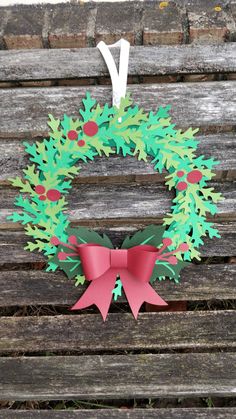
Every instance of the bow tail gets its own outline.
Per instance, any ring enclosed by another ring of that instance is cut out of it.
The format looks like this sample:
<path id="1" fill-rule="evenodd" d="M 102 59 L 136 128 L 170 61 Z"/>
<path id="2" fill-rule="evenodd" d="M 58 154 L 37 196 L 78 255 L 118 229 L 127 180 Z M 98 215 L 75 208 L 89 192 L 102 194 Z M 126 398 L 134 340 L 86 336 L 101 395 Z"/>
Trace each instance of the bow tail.
<path id="1" fill-rule="evenodd" d="M 121 276 L 121 281 L 129 304 L 132 312 L 136 320 L 141 306 L 143 302 L 147 302 L 154 305 L 164 306 L 168 305 L 156 292 L 148 282 L 143 282 L 139 281 L 128 272 L 126 270 Z"/>
<path id="2" fill-rule="evenodd" d="M 114 289 L 116 280 L 116 273 L 109 270 L 98 278 L 93 280 L 88 287 L 84 293 L 71 309 L 72 310 L 82 309 L 90 306 L 94 304 L 98 307 L 99 311 L 100 311 L 104 321 L 106 319 L 111 302 L 112 298 L 112 290 Z"/>

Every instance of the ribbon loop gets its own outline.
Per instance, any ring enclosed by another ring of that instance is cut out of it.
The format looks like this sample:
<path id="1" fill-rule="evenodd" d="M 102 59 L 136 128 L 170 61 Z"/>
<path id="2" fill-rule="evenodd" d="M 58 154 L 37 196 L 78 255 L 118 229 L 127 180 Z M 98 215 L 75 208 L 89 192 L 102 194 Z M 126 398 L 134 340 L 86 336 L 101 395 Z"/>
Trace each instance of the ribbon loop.
<path id="1" fill-rule="evenodd" d="M 129 248 L 128 265 L 129 271 L 142 282 L 149 282 L 151 276 L 154 268 L 155 263 L 157 259 L 157 254 L 158 250 L 154 247 L 149 245 L 139 245 L 141 246 L 136 246 L 130 249 Z"/>
<path id="2" fill-rule="evenodd" d="M 102 41 L 98 43 L 97 47 L 100 51 L 105 61 L 109 71 L 112 83 L 113 93 L 113 105 L 119 108 L 120 104 L 121 98 L 125 97 L 126 93 L 128 72 L 129 53 L 130 47 L 130 43 L 124 39 L 120 39 L 119 41 L 111 45 L 107 45 Z M 117 68 L 112 55 L 109 48 L 120 47 L 119 73 L 118 74 Z"/>
<path id="3" fill-rule="evenodd" d="M 96 244 L 82 244 L 78 246 L 78 252 L 81 262 L 83 269 L 84 274 L 87 280 L 91 281 L 99 277 L 105 273 L 110 267 L 110 249 Z"/>

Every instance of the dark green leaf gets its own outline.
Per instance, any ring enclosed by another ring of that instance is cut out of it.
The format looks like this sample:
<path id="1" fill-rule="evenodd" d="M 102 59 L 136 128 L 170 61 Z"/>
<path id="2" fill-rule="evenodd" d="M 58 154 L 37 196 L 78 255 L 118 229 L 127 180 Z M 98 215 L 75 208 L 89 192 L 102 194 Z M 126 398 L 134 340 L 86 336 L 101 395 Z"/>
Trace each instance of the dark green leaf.
<path id="1" fill-rule="evenodd" d="M 167 262 L 161 261 L 157 261 L 157 262 L 154 268 L 152 276 L 150 280 L 151 284 L 152 283 L 157 279 L 160 277 L 167 277 L 171 279 L 173 279 L 177 282 L 178 281 L 180 272 L 185 266 L 189 265 L 189 263 L 188 262 L 178 261 L 177 265 L 172 265 Z"/>
<path id="2" fill-rule="evenodd" d="M 166 228 L 162 226 L 151 225 L 147 226 L 144 230 L 136 232 L 133 236 L 127 236 L 124 241 L 121 247 L 122 248 L 126 248 L 126 249 L 130 248 L 134 246 L 146 244 L 151 245 L 157 247 L 161 244 L 163 236 L 165 229 Z"/>
<path id="3" fill-rule="evenodd" d="M 71 252 L 66 246 L 60 245 L 59 244 L 56 255 L 51 259 L 50 258 L 50 263 L 54 263 L 64 271 L 69 279 L 71 279 L 78 275 L 83 275 L 83 272 L 79 256 L 69 256 L 64 260 L 58 260 L 58 253 L 61 252 L 69 253 L 73 253 L 73 249 Z M 109 238 L 105 234 L 101 235 L 95 232 L 84 227 L 78 227 L 76 228 L 67 228 L 66 233 L 70 236 L 76 236 L 78 244 L 93 243 L 101 245 L 110 248 L 114 248 Z"/>
<path id="4" fill-rule="evenodd" d="M 54 257 L 50 259 L 50 263 L 55 263 L 60 269 L 64 271 L 69 279 L 71 279 L 78 275 L 82 275 L 84 273 L 83 272 L 79 256 L 68 256 L 66 260 L 59 260 L 58 257 L 58 253 L 63 251 L 67 253 L 69 249 L 63 246 L 61 244 L 58 248 L 57 252 Z"/>
<path id="5" fill-rule="evenodd" d="M 113 244 L 109 238 L 106 234 L 100 235 L 96 232 L 92 230 L 88 229 L 84 227 L 79 227 L 75 228 L 68 228 L 67 231 L 68 236 L 75 235 L 79 244 L 86 243 L 92 243 L 99 244 L 106 247 L 111 248 L 113 248 Z"/>

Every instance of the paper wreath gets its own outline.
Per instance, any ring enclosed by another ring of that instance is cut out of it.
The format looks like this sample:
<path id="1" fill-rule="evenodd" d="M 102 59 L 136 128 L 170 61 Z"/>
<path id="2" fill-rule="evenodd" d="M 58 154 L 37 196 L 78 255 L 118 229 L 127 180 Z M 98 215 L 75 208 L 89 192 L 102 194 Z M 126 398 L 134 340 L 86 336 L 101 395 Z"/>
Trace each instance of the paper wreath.
<path id="1" fill-rule="evenodd" d="M 49 261 L 47 271 L 55 271 L 58 267 L 63 270 L 70 279 L 74 277 L 76 286 L 88 279 L 91 283 L 81 298 L 71 309 L 77 309 L 96 304 L 105 320 L 113 296 L 116 301 L 123 288 L 135 318 L 144 301 L 162 305 L 166 304 L 150 285 L 157 279 L 161 280 L 168 278 L 178 283 L 180 270 L 193 258 L 200 259 L 198 248 L 203 244 L 202 236 L 220 237 L 218 232 L 206 218 L 207 211 L 213 215 L 218 211 L 215 204 L 220 198 L 220 194 L 214 192 L 212 187 L 207 187 L 207 181 L 214 176 L 211 170 L 216 162 L 212 160 L 194 156 L 197 144 L 194 134 L 198 131 L 191 128 L 184 132 L 175 129 L 169 116 L 170 106 L 159 108 L 157 112 L 146 113 L 133 104 L 129 96 L 121 99 L 120 107 L 100 106 L 88 93 L 83 100 L 83 109 L 79 110 L 80 118 L 75 118 L 65 115 L 61 121 L 49 115 L 49 125 L 51 129 L 48 139 L 31 144 L 24 143 L 26 152 L 30 155 L 31 164 L 24 171 L 24 178 L 17 177 L 11 180 L 13 186 L 18 187 L 22 193 L 16 198 L 15 205 L 22 208 L 23 212 L 15 212 L 7 218 L 13 221 L 22 223 L 25 227 L 26 235 L 34 237 L 35 241 L 27 244 L 26 249 L 30 251 L 38 250 L 48 256 Z M 155 169 L 160 173 L 167 169 L 166 184 L 169 189 L 175 189 L 176 193 L 170 213 L 165 217 L 163 226 L 151 225 L 130 237 L 126 237 L 120 249 L 114 249 L 111 241 L 105 234 L 101 235 L 84 227 L 71 228 L 67 216 L 63 211 L 67 208 L 66 193 L 72 188 L 71 179 L 79 174 L 80 168 L 75 164 L 80 161 L 87 162 L 97 156 L 109 156 L 114 154 L 135 156 L 140 160 L 146 160 L 149 156 Z"/>
<path id="2" fill-rule="evenodd" d="M 75 285 L 90 281 L 90 285 L 72 309 L 80 309 L 96 304 L 105 321 L 113 295 L 115 300 L 121 295 L 123 288 L 135 319 L 143 302 L 160 305 L 168 304 L 154 291 L 151 285 L 156 279 L 162 280 L 168 277 L 178 283 L 180 270 L 193 258 L 200 258 L 197 248 L 203 243 L 202 236 L 219 237 L 219 233 L 206 218 L 206 213 L 216 214 L 217 210 L 215 204 L 220 198 L 220 194 L 206 187 L 207 181 L 214 176 L 211 170 L 216 162 L 203 156 L 195 157 L 197 145 L 194 135 L 198 130 L 189 129 L 183 133 L 176 129 L 169 116 L 170 106 L 160 107 L 156 113 L 146 113 L 133 104 L 130 96 L 126 95 L 129 53 L 129 43 L 123 39 L 109 47 L 120 47 L 119 74 L 108 46 L 103 41 L 97 45 L 107 65 L 112 81 L 113 105 L 101 107 L 88 93 L 82 102 L 84 109 L 80 109 L 80 118 L 75 118 L 64 115 L 63 121 L 50 116 L 49 125 L 51 129 L 48 139 L 32 144 L 25 143 L 25 148 L 33 163 L 24 170 L 24 178 L 11 179 L 13 186 L 20 188 L 21 192 L 29 194 L 29 199 L 21 194 L 15 201 L 16 206 L 23 208 L 23 212 L 15 212 L 8 218 L 16 222 L 20 222 L 25 226 L 26 234 L 34 238 L 35 242 L 28 242 L 26 249 L 30 251 L 39 250 L 49 257 L 48 271 L 55 271 L 58 267 L 63 270 L 70 279 L 75 278 Z M 80 168 L 76 166 L 76 162 L 93 160 L 95 156 L 109 156 L 114 153 L 125 156 L 137 156 L 138 160 L 145 160 L 149 158 L 157 171 L 162 173 L 163 169 L 167 169 L 166 184 L 170 189 L 175 188 L 176 192 L 172 207 L 172 213 L 167 215 L 162 226 L 151 225 L 138 232 L 132 237 L 126 237 L 120 249 L 114 249 L 111 241 L 105 234 L 101 235 L 84 227 L 71 228 L 64 211 L 67 205 L 65 197 L 71 187 L 71 179 L 78 175 Z"/>

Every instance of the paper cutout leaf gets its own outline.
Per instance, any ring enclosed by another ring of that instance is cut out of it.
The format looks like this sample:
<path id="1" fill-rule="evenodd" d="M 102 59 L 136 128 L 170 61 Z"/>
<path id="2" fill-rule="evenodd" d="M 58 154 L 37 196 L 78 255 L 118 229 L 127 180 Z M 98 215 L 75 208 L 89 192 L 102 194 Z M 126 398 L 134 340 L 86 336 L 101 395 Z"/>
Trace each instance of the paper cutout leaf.
<path id="1" fill-rule="evenodd" d="M 50 259 L 50 263 L 58 265 L 66 274 L 69 279 L 76 277 L 78 277 L 80 281 L 83 274 L 83 272 L 79 256 L 75 255 L 76 256 L 69 256 L 64 260 L 59 260 L 57 255 L 61 252 L 68 253 L 68 248 L 60 244 L 57 249 L 55 256 Z M 68 228 L 67 233 L 68 237 L 71 236 L 76 236 L 78 244 L 93 243 L 102 245 L 109 248 L 113 248 L 112 243 L 109 238 L 106 234 L 100 235 L 96 232 L 92 230 L 88 229 L 84 227 L 79 227 L 77 228 Z"/>
<path id="2" fill-rule="evenodd" d="M 77 239 L 78 244 L 87 243 L 92 243 L 99 244 L 101 245 L 112 249 L 113 245 L 109 237 L 105 234 L 100 234 L 92 230 L 79 226 L 81 227 L 75 228 L 68 228 L 67 231 L 68 236 L 75 235 Z"/>
<path id="3" fill-rule="evenodd" d="M 56 264 L 60 269 L 64 271 L 68 278 L 69 279 L 75 278 L 75 277 L 79 275 L 79 276 L 83 275 L 80 258 L 76 256 L 68 256 L 66 260 L 59 260 L 58 257 L 58 253 L 61 252 L 67 252 L 68 250 L 67 248 L 61 245 L 60 245 L 57 252 L 50 260 L 50 264 Z"/>
<path id="4" fill-rule="evenodd" d="M 158 260 L 154 268 L 152 276 L 150 280 L 151 284 L 152 283 L 157 279 L 161 279 L 166 278 L 173 279 L 177 284 L 179 281 L 180 271 L 185 267 L 189 265 L 189 263 L 178 260 L 178 263 L 175 265 L 171 265 L 167 262 L 159 261 Z"/>
<path id="5" fill-rule="evenodd" d="M 163 236 L 165 229 L 166 228 L 162 226 L 151 225 L 147 226 L 144 230 L 136 232 L 133 236 L 127 236 L 124 241 L 121 247 L 121 248 L 125 248 L 127 249 L 134 246 L 148 244 L 146 245 L 151 245 L 157 247 L 161 244 Z"/>
<path id="6" fill-rule="evenodd" d="M 82 285 L 84 284 L 86 280 L 85 276 L 81 275 L 77 275 L 75 278 L 75 286 L 77 287 L 78 285 Z"/>
<path id="7" fill-rule="evenodd" d="M 114 301 L 117 301 L 118 297 L 120 297 L 122 294 L 122 283 L 120 279 L 117 279 L 115 285 L 115 286 L 112 292 L 113 293 L 113 297 Z"/>

